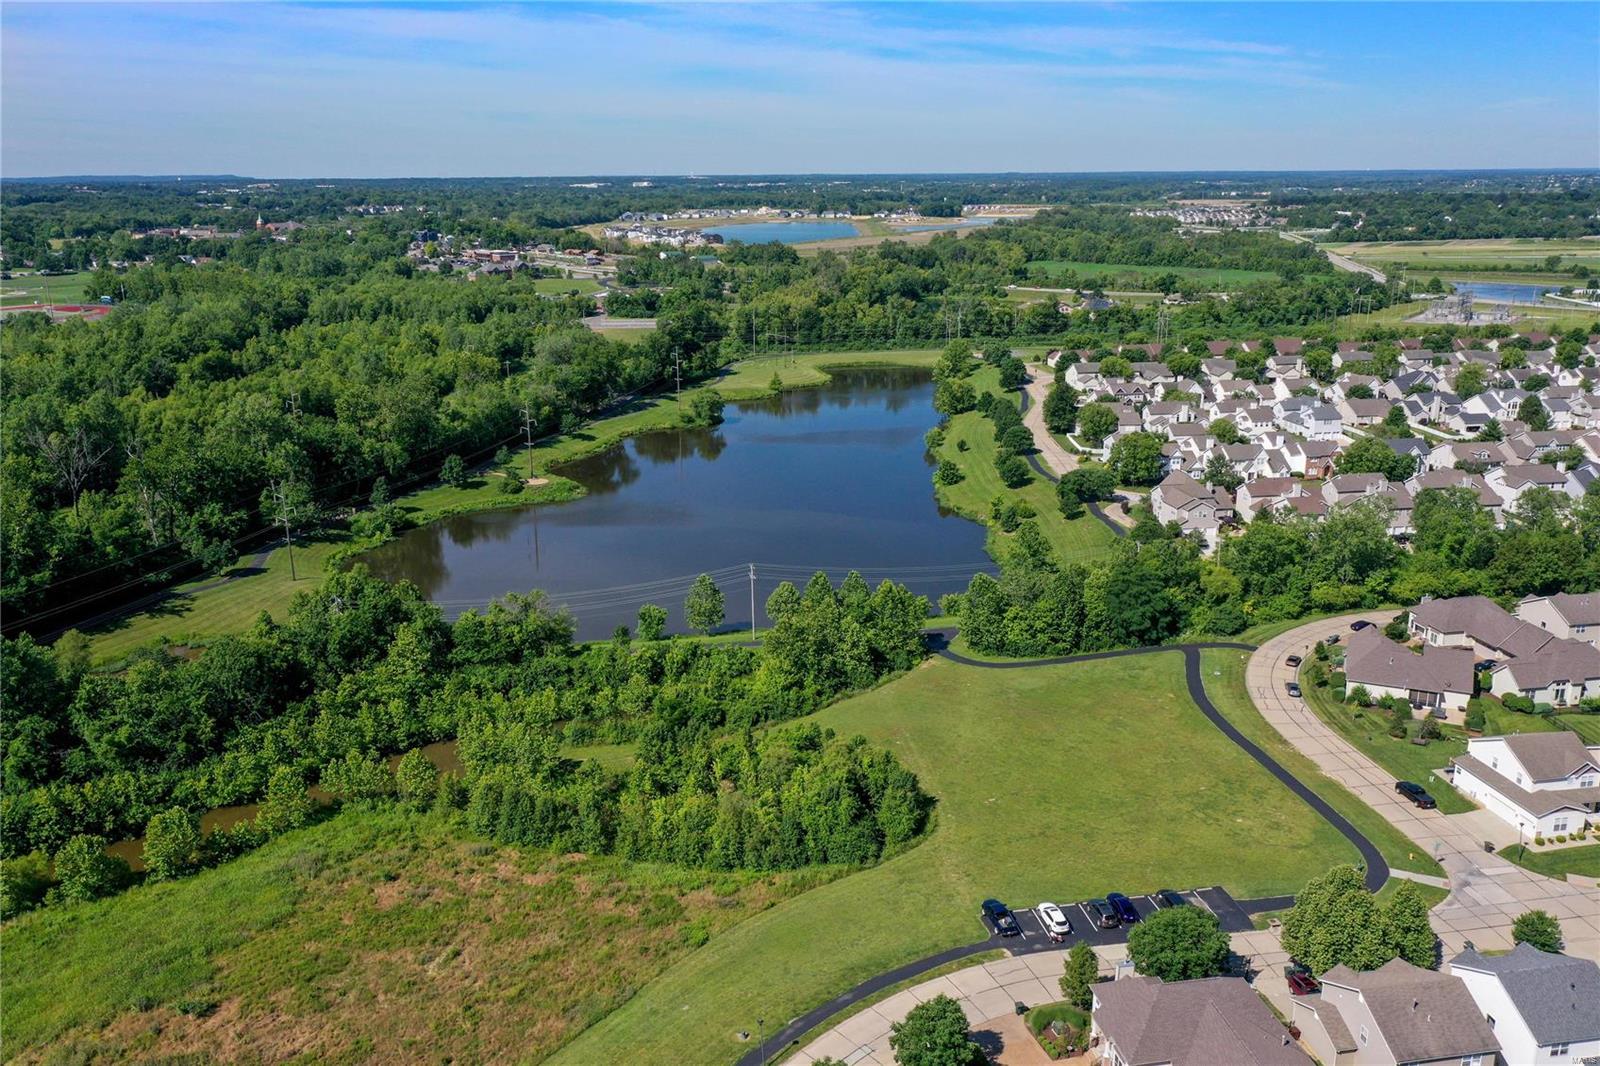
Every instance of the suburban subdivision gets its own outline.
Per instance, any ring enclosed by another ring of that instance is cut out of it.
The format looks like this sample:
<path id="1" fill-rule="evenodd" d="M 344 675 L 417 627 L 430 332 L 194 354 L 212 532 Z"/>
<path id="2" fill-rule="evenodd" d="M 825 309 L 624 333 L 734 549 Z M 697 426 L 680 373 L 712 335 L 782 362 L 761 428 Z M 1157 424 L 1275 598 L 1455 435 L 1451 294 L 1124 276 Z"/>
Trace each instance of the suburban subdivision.
<path id="1" fill-rule="evenodd" d="M 1016 5 L 314 4 L 279 0 L 249 5 L 6 5 L 0 50 L 0 1061 L 23 1063 L 543 1063 L 560 1066 L 1590 1066 L 1600 1063 L 1600 78 L 1592 0 L 1574 4 Z"/>

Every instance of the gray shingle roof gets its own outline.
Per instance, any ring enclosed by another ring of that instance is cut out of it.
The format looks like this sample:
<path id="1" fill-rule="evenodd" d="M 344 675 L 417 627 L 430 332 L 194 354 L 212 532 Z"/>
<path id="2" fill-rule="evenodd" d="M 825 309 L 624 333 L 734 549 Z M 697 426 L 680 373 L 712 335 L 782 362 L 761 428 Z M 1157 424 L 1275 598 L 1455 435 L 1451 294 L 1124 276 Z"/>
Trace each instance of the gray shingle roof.
<path id="1" fill-rule="evenodd" d="M 1232 976 L 1166 983 L 1158 978 L 1139 976 L 1096 986 L 1095 993 L 1100 1005 L 1095 1014 L 1096 1022 L 1130 1066 L 1170 1063 L 1174 1066 L 1215 1066 L 1221 1062 L 1241 1066 L 1309 1066 L 1312 1060 L 1287 1038 L 1287 1030 L 1244 980 Z"/>
<path id="2" fill-rule="evenodd" d="M 1323 984 L 1334 984 L 1360 991 L 1394 1057 L 1401 1062 L 1438 1060 L 1499 1051 L 1499 1044 L 1461 979 L 1418 967 L 1396 958 L 1374 971 L 1357 973 L 1340 964 L 1323 974 Z"/>
<path id="3" fill-rule="evenodd" d="M 1551 635 L 1537 626 L 1519 620 L 1486 596 L 1468 596 L 1428 601 L 1411 609 L 1411 616 L 1421 624 L 1442 633 L 1465 633 L 1480 644 L 1517 656 L 1531 655 L 1551 640 Z"/>
<path id="4" fill-rule="evenodd" d="M 1439 693 L 1471 693 L 1473 689 L 1473 653 L 1465 648 L 1425 646 L 1420 655 L 1386 637 L 1374 627 L 1351 636 L 1344 666 L 1349 685 L 1371 685 Z"/>
<path id="5" fill-rule="evenodd" d="M 1547 733 L 1523 733 L 1508 735 L 1503 738 L 1507 746 L 1535 782 L 1558 780 L 1564 778 L 1585 765 L 1596 766 L 1596 757 L 1584 744 L 1577 734 L 1564 731 Z"/>
<path id="6" fill-rule="evenodd" d="M 1468 949 L 1451 961 L 1452 970 L 1460 968 L 1490 973 L 1498 978 L 1539 1045 L 1600 1040 L 1600 969 L 1594 962 L 1542 951 L 1522 942 L 1509 954 L 1488 958 Z"/>

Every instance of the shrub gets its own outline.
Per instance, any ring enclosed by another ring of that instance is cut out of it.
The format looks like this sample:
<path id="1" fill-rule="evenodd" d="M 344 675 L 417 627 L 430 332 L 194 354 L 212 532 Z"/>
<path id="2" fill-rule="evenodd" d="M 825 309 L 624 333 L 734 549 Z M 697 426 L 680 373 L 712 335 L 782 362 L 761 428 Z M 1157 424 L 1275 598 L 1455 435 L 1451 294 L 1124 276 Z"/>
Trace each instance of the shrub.
<path id="1" fill-rule="evenodd" d="M 1537 834 L 1534 836 L 1533 843 L 1537 846 L 1542 846 L 1546 842 L 1542 834 Z"/>
<path id="2" fill-rule="evenodd" d="M 505 495 L 514 495 L 522 492 L 524 488 L 523 482 L 516 476 L 509 475 L 500 479 L 496 492 Z"/>
<path id="3" fill-rule="evenodd" d="M 146 827 L 143 857 L 149 879 L 153 881 L 172 879 L 189 872 L 194 868 L 201 845 L 201 835 L 197 819 L 181 808 L 175 807 L 152 816 Z"/>
<path id="4" fill-rule="evenodd" d="M 1502 697 L 1502 704 L 1506 709 L 1520 713 L 1534 713 L 1534 702 L 1529 698 L 1520 694 L 1514 693 Z"/>
<path id="5" fill-rule="evenodd" d="M 944 443 L 946 432 L 943 426 L 935 426 L 927 431 L 924 438 L 925 447 L 929 451 L 937 451 Z"/>
<path id="6" fill-rule="evenodd" d="M 959 452 L 964 452 L 968 451 L 970 446 L 965 439 L 959 439 L 956 443 L 956 447 Z"/>
<path id="7" fill-rule="evenodd" d="M 1430 715 L 1424 719 L 1418 736 L 1425 740 L 1434 740 L 1442 737 L 1442 732 L 1437 719 Z"/>
<path id="8" fill-rule="evenodd" d="M 1010 488 L 1018 488 L 1028 483 L 1031 479 L 1027 463 L 1017 455 L 1010 455 L 997 459 L 996 468 L 1003 484 Z"/>
<path id="9" fill-rule="evenodd" d="M 1384 633 L 1392 640 L 1403 642 L 1409 638 L 1410 634 L 1408 612 L 1402 612 L 1384 626 Z"/>
<path id="10" fill-rule="evenodd" d="M 1482 733 L 1486 725 L 1486 715 L 1484 710 L 1481 706 L 1474 704 L 1467 710 L 1464 722 L 1465 728 L 1470 731 Z"/>
<path id="11" fill-rule="evenodd" d="M 946 485 L 953 485 L 963 481 L 965 476 L 960 469 L 953 461 L 947 459 L 940 461 L 934 475 L 935 483 Z"/>
<path id="12" fill-rule="evenodd" d="M 1373 700 L 1368 689 L 1363 685 L 1358 684 L 1350 689 L 1347 697 L 1350 702 L 1363 707 L 1369 707 L 1373 706 Z"/>
<path id="13" fill-rule="evenodd" d="M 57 890 L 63 899 L 71 901 L 88 901 L 110 894 L 118 890 L 128 878 L 128 868 L 126 863 L 105 853 L 107 842 L 103 837 L 90 834 L 78 834 L 69 839 L 55 857 L 55 875 L 58 882 Z"/>
<path id="14" fill-rule="evenodd" d="M 1512 934 L 1514 943 L 1527 943 L 1540 950 L 1548 952 L 1559 952 L 1562 946 L 1562 936 L 1559 922 L 1544 910 L 1530 910 L 1520 915 L 1513 923 Z"/>
<path id="15" fill-rule="evenodd" d="M 451 453 L 443 462 L 440 477 L 445 484 L 458 488 L 466 484 L 468 477 L 466 466 L 460 455 Z"/>

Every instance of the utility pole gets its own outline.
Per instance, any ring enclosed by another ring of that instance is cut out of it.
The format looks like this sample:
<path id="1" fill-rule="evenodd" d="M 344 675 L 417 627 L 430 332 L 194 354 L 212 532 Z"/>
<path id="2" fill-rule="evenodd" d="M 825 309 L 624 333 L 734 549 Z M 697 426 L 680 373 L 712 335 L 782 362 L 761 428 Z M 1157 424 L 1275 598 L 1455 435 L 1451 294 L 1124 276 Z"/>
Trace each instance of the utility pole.
<path id="1" fill-rule="evenodd" d="M 752 640 L 756 640 L 756 618 L 755 595 L 756 572 L 753 562 L 749 566 L 750 599 L 751 629 Z"/>
<path id="2" fill-rule="evenodd" d="M 675 378 L 675 399 L 677 406 L 679 416 L 681 421 L 681 366 L 680 349 L 675 347 L 673 351 Z"/>
<path id="3" fill-rule="evenodd" d="M 525 442 L 528 454 L 528 475 L 530 482 L 534 477 L 532 445 L 533 441 L 531 433 L 532 425 L 532 418 L 531 401 L 525 398 L 524 405 L 521 411 L 524 420 Z"/>
<path id="4" fill-rule="evenodd" d="M 277 505 L 279 519 L 284 526 L 286 546 L 291 573 L 291 582 L 297 580 L 293 556 L 292 541 L 291 516 L 287 489 L 283 482 L 273 482 L 272 489 L 274 499 Z"/>

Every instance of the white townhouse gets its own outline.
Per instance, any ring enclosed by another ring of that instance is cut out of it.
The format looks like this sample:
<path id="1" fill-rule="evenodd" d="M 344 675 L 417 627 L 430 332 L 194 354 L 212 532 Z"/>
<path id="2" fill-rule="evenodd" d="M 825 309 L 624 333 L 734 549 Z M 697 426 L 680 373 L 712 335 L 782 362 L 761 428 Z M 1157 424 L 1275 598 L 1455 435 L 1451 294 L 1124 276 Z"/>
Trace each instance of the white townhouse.
<path id="1" fill-rule="evenodd" d="M 1600 594 L 1579 594 L 1560 593 L 1547 596 L 1528 596 L 1518 603 L 1515 613 L 1519 619 L 1536 625 L 1559 638 L 1581 641 L 1593 647 L 1600 647 Z"/>
<path id="2" fill-rule="evenodd" d="M 1509 1064 L 1576 1064 L 1600 1060 L 1600 969 L 1593 961 L 1542 951 L 1526 943 L 1519 943 L 1508 953 L 1489 957 L 1470 948 L 1449 961 L 1448 972 L 1462 981 L 1500 1043 L 1502 1060 Z"/>
<path id="3" fill-rule="evenodd" d="M 1600 650 L 1580 640 L 1553 638 L 1534 652 L 1517 655 L 1496 665 L 1491 672 L 1491 691 L 1497 696 L 1520 694 L 1536 702 L 1560 706 L 1574 705 L 1584 698 L 1600 696 Z"/>
<path id="4" fill-rule="evenodd" d="M 1586 747 L 1576 733 L 1562 731 L 1547 733 L 1520 733 L 1501 736 L 1469 738 L 1467 753 L 1452 759 L 1452 785 L 1523 834 L 1550 836 L 1574 832 L 1595 821 L 1600 808 L 1600 747 Z"/>
<path id="5" fill-rule="evenodd" d="M 1356 972 L 1340 963 L 1322 974 L 1320 992 L 1292 999 L 1291 1022 L 1302 1031 L 1302 1039 L 1324 1066 L 1494 1066 L 1501 1045 L 1461 980 L 1446 974 L 1424 969 L 1397 958 L 1372 971 Z"/>
<path id="6" fill-rule="evenodd" d="M 1572 480 L 1567 473 L 1553 464 L 1533 463 L 1508 464 L 1489 470 L 1485 476 L 1486 484 L 1502 498 L 1504 508 L 1511 509 L 1523 495 L 1535 488 L 1544 488 L 1554 492 L 1571 496 L 1575 494 Z"/>

